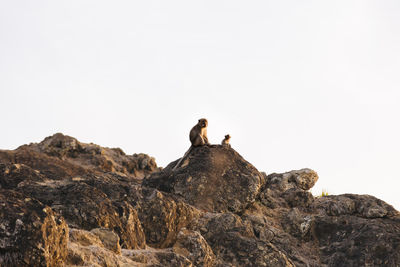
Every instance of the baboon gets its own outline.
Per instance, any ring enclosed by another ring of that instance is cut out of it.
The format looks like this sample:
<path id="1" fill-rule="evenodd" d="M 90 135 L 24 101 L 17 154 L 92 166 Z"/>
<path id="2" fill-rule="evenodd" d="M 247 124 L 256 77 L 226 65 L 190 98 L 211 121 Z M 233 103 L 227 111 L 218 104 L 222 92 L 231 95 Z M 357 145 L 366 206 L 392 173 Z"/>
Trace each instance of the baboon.
<path id="1" fill-rule="evenodd" d="M 191 142 L 191 146 L 187 152 L 184 155 L 178 162 L 173 169 L 174 171 L 193 149 L 193 148 L 198 146 L 209 145 L 209 143 L 207 135 L 207 129 L 208 123 L 207 119 L 203 118 L 199 119 L 197 124 L 191 129 L 189 136 L 189 138 Z"/>
<path id="2" fill-rule="evenodd" d="M 199 119 L 197 124 L 191 129 L 189 137 L 191 142 L 192 146 L 196 146 L 207 145 L 209 144 L 207 136 L 207 129 L 208 123 L 207 119 L 201 118 L 203 119 Z"/>
<path id="3" fill-rule="evenodd" d="M 221 145 L 230 146 L 229 141 L 230 143 L 231 136 L 228 134 L 224 136 L 226 137 L 222 140 Z"/>

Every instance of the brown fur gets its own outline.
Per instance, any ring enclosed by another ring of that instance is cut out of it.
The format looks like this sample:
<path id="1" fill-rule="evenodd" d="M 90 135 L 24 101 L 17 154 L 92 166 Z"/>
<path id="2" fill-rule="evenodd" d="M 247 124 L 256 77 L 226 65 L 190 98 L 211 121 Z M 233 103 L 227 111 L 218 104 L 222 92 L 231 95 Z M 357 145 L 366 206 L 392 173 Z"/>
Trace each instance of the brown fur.
<path id="1" fill-rule="evenodd" d="M 225 138 L 222 140 L 221 144 L 224 145 L 231 145 L 229 144 L 231 137 L 228 133 L 226 136 L 225 134 Z"/>
<path id="2" fill-rule="evenodd" d="M 207 136 L 207 130 L 208 122 L 206 119 L 202 118 L 203 119 L 199 119 L 197 124 L 191 129 L 189 136 L 192 146 L 196 146 L 207 145 L 209 144 Z"/>
<path id="3" fill-rule="evenodd" d="M 209 145 L 209 143 L 207 135 L 207 129 L 208 123 L 207 119 L 203 118 L 199 119 L 197 124 L 191 129 L 189 136 L 189 138 L 191 142 L 191 146 L 187 152 L 184 155 L 178 162 L 173 169 L 174 171 L 188 155 L 192 150 L 195 147 L 206 145 Z"/>

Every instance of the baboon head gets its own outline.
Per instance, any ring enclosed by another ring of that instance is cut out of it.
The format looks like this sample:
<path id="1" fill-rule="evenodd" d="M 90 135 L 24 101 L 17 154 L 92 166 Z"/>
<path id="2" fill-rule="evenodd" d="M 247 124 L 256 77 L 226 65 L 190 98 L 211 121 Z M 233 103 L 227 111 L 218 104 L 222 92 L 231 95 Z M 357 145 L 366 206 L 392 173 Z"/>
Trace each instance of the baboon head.
<path id="1" fill-rule="evenodd" d="M 198 126 L 199 124 L 201 128 L 204 128 L 208 126 L 208 122 L 207 119 L 203 118 L 198 120 Z"/>

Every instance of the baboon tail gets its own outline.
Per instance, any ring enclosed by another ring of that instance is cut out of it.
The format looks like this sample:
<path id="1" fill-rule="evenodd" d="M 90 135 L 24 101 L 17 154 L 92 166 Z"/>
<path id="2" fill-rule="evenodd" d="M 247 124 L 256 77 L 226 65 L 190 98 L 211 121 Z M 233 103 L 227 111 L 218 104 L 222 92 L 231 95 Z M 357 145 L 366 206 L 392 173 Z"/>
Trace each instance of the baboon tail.
<path id="1" fill-rule="evenodd" d="M 173 170 L 173 171 L 177 169 L 175 168 L 178 168 L 183 160 L 187 157 L 192 150 L 193 148 L 193 146 L 191 146 L 184 155 L 178 162 L 174 167 L 172 170 Z"/>

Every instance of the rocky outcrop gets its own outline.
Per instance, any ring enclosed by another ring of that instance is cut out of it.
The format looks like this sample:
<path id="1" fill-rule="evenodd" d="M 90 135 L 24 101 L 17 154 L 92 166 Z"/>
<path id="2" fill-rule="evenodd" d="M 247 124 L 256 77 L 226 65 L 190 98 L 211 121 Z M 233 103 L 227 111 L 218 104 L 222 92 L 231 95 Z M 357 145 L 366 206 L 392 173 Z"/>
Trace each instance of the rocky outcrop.
<path id="1" fill-rule="evenodd" d="M 67 266 L 138 266 L 136 263 L 128 258 L 121 255 L 121 250 L 117 241 L 119 237 L 109 230 L 97 228 L 90 232 L 88 231 L 77 229 L 70 229 L 70 239 L 68 245 L 68 255 L 65 264 Z"/>
<path id="2" fill-rule="evenodd" d="M 97 145 L 81 143 L 74 138 L 60 134 L 56 134 L 37 144 L 24 145 L 13 151 L 0 150 L 0 266 L 208 266 L 224 267 L 231 266 L 400 266 L 400 215 L 392 206 L 372 196 L 347 194 L 337 196 L 315 197 L 308 191 L 318 180 L 318 174 L 310 168 L 268 175 L 259 171 L 229 146 L 212 145 L 194 148 L 177 168 L 173 169 L 178 160 L 171 163 L 164 169 L 158 168 L 154 159 L 144 154 L 127 155 L 120 149 L 103 148 Z"/>
<path id="3" fill-rule="evenodd" d="M 142 178 L 150 174 L 158 169 L 154 159 L 145 154 L 139 154 L 127 155 L 119 148 L 105 148 L 92 143 L 88 144 L 79 142 L 78 140 L 69 136 L 58 133 L 48 137 L 38 144 L 34 143 L 28 145 L 24 145 L 13 151 L 2 151 L 0 154 L 0 159 L 13 163 L 23 163 L 37 170 L 41 170 L 48 177 L 52 179 L 59 179 L 91 173 L 95 171 L 113 173 L 123 176 L 138 178 Z"/>
<path id="4" fill-rule="evenodd" d="M 216 257 L 212 249 L 204 238 L 200 233 L 196 231 L 188 230 L 186 228 L 182 228 L 177 237 L 177 239 L 173 247 L 173 251 L 176 253 L 184 256 L 192 262 L 195 266 L 199 266 L 210 267 L 215 266 L 217 262 Z"/>
<path id="5" fill-rule="evenodd" d="M 91 178 L 86 179 L 82 179 L 62 181 L 46 180 L 45 182 L 33 183 L 26 183 L 15 189 L 25 195 L 38 200 L 47 205 L 64 217 L 71 227 L 89 230 L 96 228 L 106 228 L 111 229 L 119 235 L 122 248 L 143 248 L 145 244 L 144 234 L 138 216 L 137 209 L 132 206 L 129 202 L 123 200 L 129 188 L 124 188 L 122 182 L 116 187 L 109 186 L 115 190 L 113 195 L 122 197 L 118 199 L 109 198 L 107 194 L 98 187 L 91 185 Z M 117 182 L 116 180 L 110 179 L 110 183 Z M 97 179 L 107 178 L 98 176 Z"/>
<path id="6" fill-rule="evenodd" d="M 252 224 L 248 221 L 244 221 L 237 215 L 228 212 L 219 214 L 207 213 L 200 221 L 199 230 L 211 247 L 214 252 L 221 262 L 220 266 L 226 266 L 231 264 L 234 266 L 294 266 L 285 254 L 280 251 L 272 244 L 268 241 L 257 238 L 253 230 Z"/>
<path id="7" fill-rule="evenodd" d="M 173 162 L 160 172 L 154 173 L 147 179 L 143 180 L 143 185 L 156 188 L 162 191 L 172 193 L 183 197 L 186 202 L 199 208 L 208 211 L 222 212 L 229 211 L 237 213 L 242 211 L 255 201 L 259 191 L 264 182 L 264 176 L 259 173 L 256 168 L 246 161 L 235 151 L 227 146 L 215 145 L 213 146 L 207 146 L 195 147 L 192 151 L 174 171 L 174 168 L 177 162 Z"/>
<path id="8" fill-rule="evenodd" d="M 17 192 L 10 190 L 0 189 L 0 266 L 62 266 L 67 256 L 68 228 L 63 218 L 51 210 L 51 208 L 44 205 L 38 201 L 25 196 Z"/>
<path id="9" fill-rule="evenodd" d="M 324 197 L 316 200 L 314 205 L 317 211 L 314 217 L 314 224 L 313 231 L 319 243 L 322 258 L 321 262 L 329 266 L 340 266 L 344 261 L 350 266 L 398 266 L 400 262 L 400 218 L 397 211 L 393 209 L 393 207 L 374 197 L 365 195 L 355 195 L 347 194 L 345 195 Z"/>
<path id="10" fill-rule="evenodd" d="M 147 188 L 142 188 L 135 191 L 135 195 L 137 203 L 140 203 L 139 216 L 146 238 L 147 245 L 157 248 L 163 248 L 170 247 L 174 244 L 181 229 L 190 225 L 199 217 L 201 212 L 195 208 L 185 203 L 155 189 Z"/>

